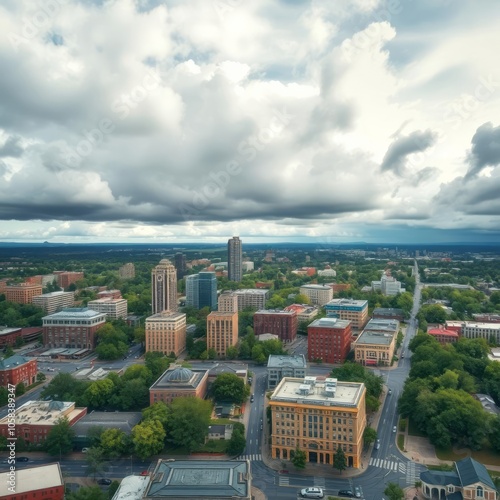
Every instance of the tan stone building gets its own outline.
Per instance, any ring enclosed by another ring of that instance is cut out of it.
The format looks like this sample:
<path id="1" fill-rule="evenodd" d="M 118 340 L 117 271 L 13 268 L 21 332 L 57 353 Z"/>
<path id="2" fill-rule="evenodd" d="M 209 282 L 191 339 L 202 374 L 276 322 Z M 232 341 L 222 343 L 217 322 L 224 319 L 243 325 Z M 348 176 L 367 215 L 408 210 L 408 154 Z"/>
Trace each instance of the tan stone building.
<path id="1" fill-rule="evenodd" d="M 153 315 L 145 319 L 145 352 L 155 351 L 169 355 L 172 351 L 177 357 L 186 349 L 186 314 L 175 312 L 164 311 Z"/>
<path id="2" fill-rule="evenodd" d="M 207 349 L 214 349 L 218 356 L 225 357 L 226 355 L 227 348 L 231 346 L 236 346 L 238 341 L 238 312 L 230 313 L 215 311 L 209 314 L 207 318 Z"/>
<path id="3" fill-rule="evenodd" d="M 363 445 L 363 435 L 366 425 L 365 398 L 366 390 L 363 383 L 351 382 L 342 382 L 335 379 L 314 377 L 296 378 L 284 377 L 277 386 L 269 402 L 272 414 L 271 447 L 272 458 L 284 460 L 289 460 L 297 446 L 306 453 L 307 462 L 333 465 L 335 452 L 340 445 L 345 454 L 348 466 L 357 468 L 361 467 L 361 456 Z"/>
<path id="4" fill-rule="evenodd" d="M 358 337 L 354 343 L 355 361 L 364 365 L 376 365 L 389 366 L 394 355 L 396 347 L 397 336 L 400 324 L 399 321 L 392 319 L 371 319 L 368 323 L 363 331 Z"/>
<path id="5" fill-rule="evenodd" d="M 74 292 L 55 291 L 33 297 L 32 303 L 36 306 L 42 308 L 46 314 L 52 314 L 65 308 L 69 308 L 74 306 Z"/>
<path id="6" fill-rule="evenodd" d="M 218 299 L 218 311 L 220 312 L 231 313 L 238 312 L 238 296 L 233 292 L 225 292 L 220 295 Z"/>

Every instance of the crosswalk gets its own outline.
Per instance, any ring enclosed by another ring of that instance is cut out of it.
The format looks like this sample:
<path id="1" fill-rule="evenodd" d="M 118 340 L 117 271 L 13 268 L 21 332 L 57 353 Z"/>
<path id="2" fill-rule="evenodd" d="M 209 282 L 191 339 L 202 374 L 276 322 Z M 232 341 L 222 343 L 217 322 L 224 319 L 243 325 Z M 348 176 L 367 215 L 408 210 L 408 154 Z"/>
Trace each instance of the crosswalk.
<path id="1" fill-rule="evenodd" d="M 404 474 L 406 473 L 406 465 L 403 463 L 398 461 L 394 461 L 377 458 L 370 458 L 369 465 L 372 466 L 386 469 L 391 470 L 396 472 L 399 471 Z"/>
<path id="2" fill-rule="evenodd" d="M 289 486 L 290 482 L 290 480 L 288 476 L 286 475 L 280 475 L 278 476 L 279 482 L 279 486 Z"/>
<path id="3" fill-rule="evenodd" d="M 262 461 L 262 454 L 245 454 L 238 457 L 237 456 L 237 460 L 243 460 L 258 461 Z"/>
<path id="4" fill-rule="evenodd" d="M 414 485 L 416 481 L 420 481 L 420 472 L 423 470 L 421 465 L 416 463 L 412 461 L 408 461 L 404 462 L 400 461 L 388 460 L 376 458 L 371 458 L 368 465 L 372 466 L 377 467 L 389 470 L 389 471 L 398 472 L 406 476 L 406 483 L 409 485 Z"/>

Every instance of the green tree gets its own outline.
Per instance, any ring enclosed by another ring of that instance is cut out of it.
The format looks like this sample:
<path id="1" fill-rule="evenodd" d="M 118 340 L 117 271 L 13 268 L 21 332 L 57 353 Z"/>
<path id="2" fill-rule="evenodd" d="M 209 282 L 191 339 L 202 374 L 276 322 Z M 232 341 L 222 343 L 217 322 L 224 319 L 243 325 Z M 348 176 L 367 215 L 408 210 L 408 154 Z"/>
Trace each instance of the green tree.
<path id="1" fill-rule="evenodd" d="M 44 373 L 40 372 L 38 372 L 36 378 L 38 382 L 42 382 L 46 380 L 46 375 Z"/>
<path id="2" fill-rule="evenodd" d="M 244 428 L 243 424 L 239 423 L 235 423 L 233 428 L 233 432 L 231 437 L 227 444 L 226 453 L 230 456 L 237 456 L 241 454 L 244 450 L 246 445 L 246 441 L 244 432 Z"/>
<path id="3" fill-rule="evenodd" d="M 208 433 L 208 428 L 212 411 L 212 402 L 192 397 L 180 397 L 174 399 L 169 407 L 169 415 L 167 425 L 169 438 L 172 443 L 177 446 L 184 446 L 190 453 L 203 444 Z"/>
<path id="4" fill-rule="evenodd" d="M 74 432 L 70 425 L 69 420 L 65 417 L 59 419 L 56 423 L 50 430 L 44 443 L 45 450 L 49 455 L 56 456 L 66 455 L 72 451 L 73 445 L 73 440 Z"/>
<path id="5" fill-rule="evenodd" d="M 151 374 L 153 380 L 157 380 L 168 368 L 172 359 L 166 357 L 163 353 L 159 352 L 147 352 L 145 355 L 145 365 Z"/>
<path id="6" fill-rule="evenodd" d="M 41 397 L 44 398 L 50 396 L 53 400 L 66 401 L 75 401 L 78 407 L 82 402 L 82 397 L 85 390 L 90 384 L 90 382 L 86 382 L 75 379 L 70 373 L 58 373 L 50 382 L 46 388 L 41 393 Z"/>
<path id="7" fill-rule="evenodd" d="M 108 497 L 105 492 L 103 492 L 99 486 L 92 486 L 88 487 L 81 487 L 77 490 L 66 495 L 66 500 L 108 500 Z"/>
<path id="8" fill-rule="evenodd" d="M 375 442 L 377 438 L 377 431 L 374 429 L 370 427 L 366 427 L 364 432 L 363 435 L 363 440 L 365 445 L 368 446 Z"/>
<path id="9" fill-rule="evenodd" d="M 237 359 L 237 358 L 239 354 L 238 348 L 235 346 L 229 346 L 226 350 L 226 358 L 230 360 Z"/>
<path id="10" fill-rule="evenodd" d="M 294 451 L 293 456 L 291 459 L 292 464 L 297 468 L 300 469 L 304 469 L 306 465 L 306 453 L 297 446 L 295 450 Z"/>
<path id="11" fill-rule="evenodd" d="M 104 460 L 104 455 L 102 449 L 97 447 L 90 447 L 85 456 L 85 460 L 87 464 L 87 475 L 93 476 L 94 481 L 97 475 L 102 473 L 107 470 L 107 465 Z"/>
<path id="12" fill-rule="evenodd" d="M 114 458 L 122 455 L 129 451 L 131 442 L 130 437 L 123 431 L 117 428 L 110 428 L 103 431 L 100 437 L 100 446 L 102 449 L 105 456 L 112 458 Z"/>
<path id="13" fill-rule="evenodd" d="M 334 457 L 333 464 L 333 468 L 337 469 L 341 474 L 343 470 L 345 470 L 347 466 L 347 462 L 345 454 L 341 447 L 339 446 L 336 451 Z"/>
<path id="14" fill-rule="evenodd" d="M 93 409 L 102 409 L 106 407 L 109 403 L 111 397 L 115 389 L 115 387 L 112 380 L 108 378 L 103 379 L 92 382 L 90 386 L 86 389 L 83 395 L 88 405 Z"/>
<path id="15" fill-rule="evenodd" d="M 386 487 L 384 491 L 384 495 L 389 499 L 387 500 L 403 500 L 404 498 L 404 492 L 402 488 L 397 484 L 395 483 L 389 482 Z"/>
<path id="16" fill-rule="evenodd" d="M 18 396 L 25 394 L 26 390 L 26 385 L 23 383 L 25 382 L 21 382 L 17 384 L 15 388 L 15 395 Z"/>
<path id="17" fill-rule="evenodd" d="M 150 406 L 143 409 L 142 411 L 143 421 L 158 420 L 166 428 L 168 420 L 168 409 L 167 405 L 163 402 L 159 401 Z"/>
<path id="18" fill-rule="evenodd" d="M 150 420 L 134 426 L 132 430 L 132 440 L 134 447 L 134 453 L 142 459 L 148 458 L 159 453 L 163 450 L 166 433 L 160 421 L 156 420 Z"/>
<path id="19" fill-rule="evenodd" d="M 216 377 L 212 385 L 212 391 L 213 398 L 217 401 L 222 401 L 231 402 L 239 404 L 243 403 L 249 395 L 250 391 L 249 387 L 245 384 L 243 379 L 232 373 L 222 373 Z"/>
<path id="20" fill-rule="evenodd" d="M 146 381 L 139 377 L 138 379 L 126 380 L 123 384 L 119 392 L 118 398 L 120 409 L 123 411 L 128 411 L 139 410 L 147 406 L 149 401 L 149 388 Z"/>
<path id="21" fill-rule="evenodd" d="M 111 484 L 108 489 L 108 499 L 111 500 L 112 500 L 116 492 L 119 488 L 120 487 L 120 483 L 116 480 L 113 480 Z"/>

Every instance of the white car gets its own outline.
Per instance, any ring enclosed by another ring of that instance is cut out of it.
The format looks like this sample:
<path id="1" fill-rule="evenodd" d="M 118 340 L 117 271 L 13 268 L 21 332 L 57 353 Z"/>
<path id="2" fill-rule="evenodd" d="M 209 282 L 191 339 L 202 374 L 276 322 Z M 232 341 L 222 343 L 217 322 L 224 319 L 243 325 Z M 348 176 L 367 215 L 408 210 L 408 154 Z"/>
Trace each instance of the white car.
<path id="1" fill-rule="evenodd" d="M 322 488 L 318 487 L 308 487 L 310 488 L 306 488 L 302 489 L 300 493 L 302 498 L 322 498 L 324 497 L 324 493 Z"/>

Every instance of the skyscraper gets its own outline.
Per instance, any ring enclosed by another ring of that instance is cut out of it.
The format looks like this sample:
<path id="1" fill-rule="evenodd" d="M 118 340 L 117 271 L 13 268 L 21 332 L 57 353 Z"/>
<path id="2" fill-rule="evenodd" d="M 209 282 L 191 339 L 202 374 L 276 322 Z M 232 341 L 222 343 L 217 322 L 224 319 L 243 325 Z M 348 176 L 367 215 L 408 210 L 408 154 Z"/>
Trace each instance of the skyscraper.
<path id="1" fill-rule="evenodd" d="M 234 237 L 228 240 L 228 280 L 233 281 L 240 282 L 242 279 L 242 243 L 239 237 Z"/>
<path id="2" fill-rule="evenodd" d="M 187 267 L 186 264 L 186 259 L 185 255 L 179 252 L 175 254 L 175 258 L 174 263 L 177 273 L 177 279 L 178 281 L 183 278 L 186 274 Z"/>
<path id="3" fill-rule="evenodd" d="M 165 311 L 173 312 L 177 311 L 177 280 L 176 269 L 168 259 L 162 259 L 158 265 L 152 270 L 152 313 L 155 314 Z"/>
<path id="4" fill-rule="evenodd" d="M 212 310 L 215 310 L 217 306 L 217 280 L 214 272 L 203 271 L 198 274 L 186 276 L 186 305 L 201 309 L 207 306 Z"/>

